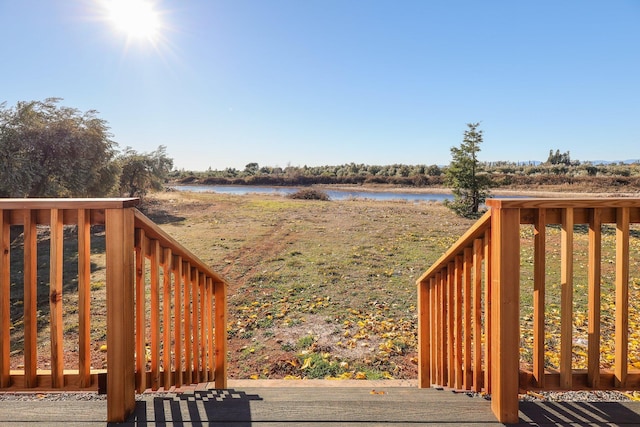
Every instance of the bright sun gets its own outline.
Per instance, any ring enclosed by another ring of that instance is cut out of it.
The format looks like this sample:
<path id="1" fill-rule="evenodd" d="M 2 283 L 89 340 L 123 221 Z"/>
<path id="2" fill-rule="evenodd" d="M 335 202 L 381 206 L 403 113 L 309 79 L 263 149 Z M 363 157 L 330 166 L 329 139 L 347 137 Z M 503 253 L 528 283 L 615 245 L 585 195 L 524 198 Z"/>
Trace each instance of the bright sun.
<path id="1" fill-rule="evenodd" d="M 154 40 L 158 35 L 161 25 L 159 14 L 154 8 L 153 2 L 146 0 L 109 0 L 105 2 L 109 21 L 112 21 L 118 30 L 123 32 L 130 38 Z"/>

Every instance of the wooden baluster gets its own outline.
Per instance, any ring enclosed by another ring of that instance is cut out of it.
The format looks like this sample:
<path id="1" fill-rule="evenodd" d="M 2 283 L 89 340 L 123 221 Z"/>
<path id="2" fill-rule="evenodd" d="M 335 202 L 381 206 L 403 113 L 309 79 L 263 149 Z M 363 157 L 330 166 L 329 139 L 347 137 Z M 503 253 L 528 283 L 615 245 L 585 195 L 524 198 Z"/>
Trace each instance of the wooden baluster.
<path id="1" fill-rule="evenodd" d="M 205 308 L 206 298 L 206 281 L 207 279 L 203 271 L 200 275 L 199 283 L 200 297 L 200 353 L 201 359 L 200 363 L 201 369 L 200 383 L 208 380 L 206 371 L 207 369 L 207 343 L 206 341 L 207 337 L 206 306 Z"/>
<path id="2" fill-rule="evenodd" d="M 537 209 L 534 221 L 534 270 L 533 275 L 534 279 L 533 302 L 533 336 L 534 340 L 533 347 L 533 375 L 538 387 L 544 388 L 545 342 L 545 292 L 546 258 L 546 209 Z"/>
<path id="3" fill-rule="evenodd" d="M 455 340 L 454 347 L 454 367 L 455 371 L 454 380 L 454 386 L 457 390 L 461 390 L 463 386 L 463 373 L 462 368 L 463 360 L 463 356 L 462 352 L 463 348 L 463 321 L 464 316 L 462 300 L 463 257 L 459 255 L 455 257 L 455 265 L 454 269 L 455 273 L 454 278 L 454 336 Z"/>
<path id="4" fill-rule="evenodd" d="M 174 295 L 174 323 L 175 345 L 175 386 L 179 388 L 181 387 L 183 382 L 182 373 L 183 368 L 182 361 L 182 344 L 183 340 L 182 333 L 182 319 L 183 315 L 181 293 L 182 295 L 183 271 L 183 261 L 181 256 L 174 256 L 173 259 Z"/>
<path id="5" fill-rule="evenodd" d="M 629 287 L 629 235 L 630 231 L 629 222 L 629 208 L 618 208 L 616 212 L 616 273 L 615 280 L 616 294 L 615 299 L 616 303 L 615 308 L 615 367 L 614 371 L 615 381 L 616 388 L 622 388 L 626 387 L 628 366 L 628 321 L 629 311 L 628 307 Z"/>
<path id="6" fill-rule="evenodd" d="M 483 370 L 482 365 L 482 272 L 483 250 L 483 239 L 475 239 L 473 245 L 473 305 L 472 309 L 473 323 L 473 385 L 472 390 L 475 392 L 480 392 L 482 388 L 482 374 Z"/>
<path id="7" fill-rule="evenodd" d="M 192 318 L 193 340 L 193 359 L 194 383 L 200 383 L 200 373 L 201 369 L 200 362 L 199 327 L 199 298 L 199 280 L 200 276 L 199 271 L 196 270 L 192 276 Z"/>
<path id="8" fill-rule="evenodd" d="M 214 305 L 214 283 L 212 277 L 207 277 L 207 321 L 208 329 L 207 333 L 208 347 L 208 381 L 213 381 L 215 378 L 215 343 L 214 332 L 215 334 L 214 325 L 215 318 Z"/>
<path id="9" fill-rule="evenodd" d="M 172 383 L 171 350 L 171 270 L 172 254 L 170 248 L 163 248 L 163 260 L 162 265 L 163 269 L 163 273 L 162 328 L 162 348 L 163 370 L 163 387 L 165 391 L 171 387 Z"/>
<path id="10" fill-rule="evenodd" d="M 61 210 L 53 208 L 50 213 L 50 285 L 49 298 L 50 314 L 51 380 L 53 388 L 64 388 L 64 356 L 63 333 L 62 299 L 64 254 L 63 249 L 64 234 L 63 227 L 63 214 Z"/>
<path id="11" fill-rule="evenodd" d="M 440 349 L 440 386 L 448 386 L 448 344 L 447 339 L 448 335 L 447 328 L 448 315 L 447 308 L 447 295 L 448 279 L 449 275 L 447 270 L 445 268 L 440 274 L 439 304 L 440 306 L 439 331 Z"/>
<path id="12" fill-rule="evenodd" d="M 87 209 L 78 209 L 77 213 L 78 219 L 78 308 L 79 334 L 79 362 L 80 388 L 87 388 L 91 386 L 91 317 L 90 313 L 91 301 L 91 211 Z"/>
<path id="13" fill-rule="evenodd" d="M 148 241 L 144 229 L 136 229 L 135 252 L 136 266 L 135 270 L 136 294 L 135 306 L 136 312 L 136 388 L 139 393 L 145 392 L 147 386 L 147 356 L 146 317 L 146 297 L 145 262 L 148 251 Z"/>
<path id="14" fill-rule="evenodd" d="M 227 387 L 227 298 L 227 291 L 226 286 L 223 282 L 215 281 L 213 290 L 215 301 L 215 315 L 214 324 L 215 328 L 214 332 L 215 336 L 215 365 L 214 380 L 216 389 L 226 389 Z"/>
<path id="15" fill-rule="evenodd" d="M 438 275 L 436 275 L 430 279 L 429 297 L 430 319 L 430 358 L 431 362 L 430 367 L 429 386 L 432 384 L 437 384 L 438 358 L 438 349 L 437 345 L 438 335 L 438 314 L 439 310 L 437 293 L 438 289 Z"/>
<path id="16" fill-rule="evenodd" d="M 601 221 L 601 209 L 595 208 L 590 210 L 588 240 L 589 240 L 588 249 L 588 384 L 590 388 L 597 389 L 600 385 L 600 349 L 601 333 L 600 329 L 601 325 L 601 248 L 602 244 Z"/>
<path id="17" fill-rule="evenodd" d="M 150 320 L 151 350 L 151 390 L 158 390 L 160 386 L 160 371 L 159 367 L 160 357 L 160 282 L 159 274 L 161 253 L 160 243 L 156 240 L 151 240 L 150 256 L 150 307 L 151 305 Z"/>
<path id="18" fill-rule="evenodd" d="M 430 387 L 430 343 L 431 337 L 429 303 L 429 292 L 433 279 L 430 279 L 428 283 L 418 282 L 417 286 L 418 332 L 418 385 L 421 389 Z"/>
<path id="19" fill-rule="evenodd" d="M 209 278 L 202 272 L 201 281 L 201 302 L 200 300 L 201 308 L 201 348 L 202 382 L 209 382 L 209 368 L 213 372 L 213 367 L 208 365 L 209 357 L 209 352 L 208 354 L 209 345 L 210 319 L 208 307 L 208 292 Z"/>
<path id="20" fill-rule="evenodd" d="M 0 388 L 6 388 L 11 385 L 10 370 L 10 330 L 9 326 L 11 321 L 10 312 L 10 287 L 11 283 L 10 276 L 10 224 L 9 222 L 10 212 L 0 209 L 0 324 L 3 325 L 0 329 Z"/>
<path id="21" fill-rule="evenodd" d="M 447 327 L 447 342 L 448 350 L 447 379 L 446 385 L 451 388 L 455 387 L 455 376 L 456 372 L 455 361 L 455 330 L 455 277 L 456 275 L 455 262 L 453 261 L 448 264 L 447 291 Z"/>
<path id="22" fill-rule="evenodd" d="M 191 318 L 192 320 L 191 307 L 192 298 L 191 294 L 193 277 L 193 270 L 190 263 L 183 267 L 185 276 L 184 285 L 184 322 L 185 356 L 185 367 L 186 369 L 185 374 L 186 378 L 185 380 L 186 384 L 193 384 L 193 372 L 192 368 L 193 364 Z"/>
<path id="23" fill-rule="evenodd" d="M 484 264 L 484 330 L 485 334 L 484 343 L 484 381 L 483 385 L 485 393 L 492 393 L 492 377 L 491 373 L 493 364 L 491 351 L 492 347 L 492 294 L 491 290 L 492 276 L 491 272 L 492 266 L 491 239 L 491 229 L 485 231 L 483 242 Z"/>
<path id="24" fill-rule="evenodd" d="M 463 332 L 464 339 L 463 352 L 464 360 L 463 383 L 463 387 L 466 391 L 471 389 L 472 375 L 472 356 L 471 352 L 472 332 L 471 328 L 472 322 L 471 275 L 473 267 L 473 249 L 470 247 L 464 249 L 463 274 L 463 307 L 462 312 L 464 317 Z"/>
<path id="25" fill-rule="evenodd" d="M 32 210 L 25 210 L 24 217 L 24 351 L 24 382 L 26 388 L 33 388 L 37 386 L 37 246 L 36 211 Z"/>
<path id="26" fill-rule="evenodd" d="M 560 361 L 560 386 L 565 389 L 571 389 L 572 385 L 572 352 L 573 310 L 573 241 L 574 213 L 573 208 L 566 208 L 562 210 L 561 239 L 561 328 Z"/>
<path id="27" fill-rule="evenodd" d="M 446 328 L 446 319 L 444 285 L 445 280 L 442 272 L 436 272 L 437 292 L 436 296 L 437 316 L 437 326 L 436 324 L 437 341 L 436 350 L 438 355 L 436 359 L 438 366 L 437 373 L 438 381 L 435 383 L 443 387 L 446 383 L 445 377 L 446 351 L 446 342 L 445 338 Z"/>

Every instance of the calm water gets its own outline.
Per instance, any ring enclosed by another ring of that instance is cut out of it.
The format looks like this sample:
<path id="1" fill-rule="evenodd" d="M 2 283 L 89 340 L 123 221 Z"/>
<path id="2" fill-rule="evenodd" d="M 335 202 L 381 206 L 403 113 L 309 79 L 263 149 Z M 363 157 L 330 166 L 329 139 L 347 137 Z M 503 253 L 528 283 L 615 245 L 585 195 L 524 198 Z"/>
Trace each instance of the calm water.
<path id="1" fill-rule="evenodd" d="M 419 201 L 443 201 L 454 197 L 450 194 L 428 193 L 382 192 L 350 191 L 336 190 L 324 190 L 332 200 L 342 200 L 356 198 L 363 198 L 375 200 L 396 200 Z M 178 185 L 171 187 L 178 191 L 205 192 L 212 192 L 226 194 L 244 195 L 245 194 L 254 193 L 286 195 L 294 193 L 301 188 L 291 187 L 242 186 L 209 185 Z"/>

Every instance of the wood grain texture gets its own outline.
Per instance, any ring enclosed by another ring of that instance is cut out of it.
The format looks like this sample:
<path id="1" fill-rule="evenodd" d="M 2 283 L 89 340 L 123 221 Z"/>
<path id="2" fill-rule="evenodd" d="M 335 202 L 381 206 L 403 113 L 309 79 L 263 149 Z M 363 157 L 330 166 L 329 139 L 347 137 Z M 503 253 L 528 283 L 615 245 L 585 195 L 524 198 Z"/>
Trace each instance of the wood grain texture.
<path id="1" fill-rule="evenodd" d="M 89 210 L 83 209 L 77 211 L 78 222 L 77 226 L 78 232 L 78 311 L 79 333 L 79 343 L 78 341 L 80 386 L 84 388 L 91 386 L 91 315 L 90 311 L 91 303 L 91 215 Z"/>
<path id="2" fill-rule="evenodd" d="M 59 388 L 64 386 L 64 353 L 63 330 L 63 314 L 62 299 L 63 277 L 64 254 L 63 249 L 64 236 L 62 216 L 62 212 L 57 209 L 51 209 L 50 234 L 50 260 L 49 258 L 50 270 L 49 304 L 50 312 L 50 336 L 51 358 L 52 384 L 54 388 Z"/>
<path id="3" fill-rule="evenodd" d="M 473 248 L 465 248 L 463 260 L 462 298 L 463 332 L 463 363 L 464 367 L 462 388 L 470 391 L 472 382 L 472 355 L 471 351 L 472 335 L 472 318 L 473 314 L 471 288 L 473 263 Z"/>
<path id="4" fill-rule="evenodd" d="M 418 331 L 418 386 L 421 388 L 428 388 L 431 384 L 430 373 L 431 357 L 430 353 L 432 336 L 431 332 L 430 317 L 430 302 L 429 297 L 433 284 L 434 280 L 430 280 L 428 284 L 418 283 L 417 288 Z"/>
<path id="5" fill-rule="evenodd" d="M 37 278 L 37 243 L 36 212 L 28 210 L 24 212 L 24 327 L 24 355 L 25 377 L 24 381 L 27 388 L 37 387 Z"/>
<path id="6" fill-rule="evenodd" d="M 625 207 L 617 209 L 616 234 L 616 268 L 615 285 L 616 291 L 615 300 L 616 304 L 615 317 L 615 375 L 617 387 L 624 387 L 626 384 L 628 367 L 628 357 L 629 295 L 629 209 Z"/>
<path id="7" fill-rule="evenodd" d="M 134 219 L 132 209 L 107 209 L 105 213 L 106 219 L 106 271 L 107 301 L 107 358 L 109 368 L 107 374 L 107 418 L 109 422 L 123 422 L 135 407 L 135 355 L 134 305 Z"/>
<path id="8" fill-rule="evenodd" d="M 161 344 L 162 354 L 163 387 L 166 391 L 172 384 L 171 371 L 172 371 L 171 360 L 172 347 L 171 346 L 171 329 L 172 322 L 171 307 L 172 293 L 171 268 L 172 254 L 170 248 L 163 247 L 162 268 L 163 275 L 162 292 L 162 346 Z"/>
<path id="9" fill-rule="evenodd" d="M 544 387 L 545 353 L 545 297 L 546 275 L 546 209 L 541 209 L 537 211 L 534 227 L 534 246 L 533 253 L 534 260 L 533 311 L 533 370 L 537 383 L 540 387 Z"/>
<path id="10" fill-rule="evenodd" d="M 174 347 L 175 359 L 175 372 L 182 372 L 183 368 L 182 358 L 183 356 L 183 342 L 184 338 L 182 328 L 183 315 L 182 296 L 184 275 L 183 274 L 183 261 L 181 256 L 175 255 L 173 259 L 174 294 L 174 301 L 173 305 L 174 309 L 174 325 L 175 343 Z M 175 380 L 175 387 L 182 387 L 182 376 L 178 375 Z"/>
<path id="11" fill-rule="evenodd" d="M 10 226 L 8 222 L 8 213 L 4 210 L 0 210 L 0 325 L 4 325 L 0 328 L 0 388 L 6 388 L 11 385 L 10 370 L 10 354 L 11 346 L 9 325 L 11 321 L 10 314 L 10 288 L 11 284 L 10 275 Z"/>
<path id="12" fill-rule="evenodd" d="M 482 338 L 483 334 L 482 325 L 482 283 L 483 258 L 483 239 L 479 238 L 474 240 L 473 253 L 473 287 L 472 291 L 473 295 L 472 321 L 473 333 L 473 382 L 472 390 L 475 392 L 481 392 L 483 385 L 483 381 L 482 374 L 483 370 L 482 361 Z"/>
<path id="13" fill-rule="evenodd" d="M 147 387 L 146 379 L 147 363 L 147 351 L 146 346 L 147 342 L 146 325 L 146 277 L 145 273 L 146 267 L 146 254 L 148 246 L 148 242 L 144 230 L 137 228 L 135 238 L 135 256 L 136 264 L 135 275 L 136 297 L 135 305 L 136 315 L 136 390 L 140 393 L 144 391 Z"/>
<path id="14" fill-rule="evenodd" d="M 161 380 L 160 375 L 160 347 L 161 331 L 160 326 L 161 322 L 160 303 L 160 269 L 161 251 L 160 242 L 154 239 L 150 241 L 151 250 L 150 259 L 150 333 L 151 361 L 150 365 L 151 379 L 150 386 L 152 390 L 157 390 L 160 386 Z"/>
<path id="15" fill-rule="evenodd" d="M 598 389 L 600 385 L 600 355 L 601 333 L 601 265 L 602 261 L 601 252 L 602 239 L 601 220 L 601 209 L 597 208 L 591 210 L 588 235 L 588 327 L 588 362 L 588 383 L 591 388 Z"/>
<path id="16" fill-rule="evenodd" d="M 560 326 L 561 335 L 560 352 L 560 370 L 561 384 L 567 389 L 571 389 L 572 371 L 573 316 L 573 268 L 574 264 L 573 255 L 574 225 L 572 208 L 563 209 L 561 229 L 561 298 L 560 309 L 561 313 Z"/>
<path id="17" fill-rule="evenodd" d="M 492 394 L 492 409 L 499 421 L 506 423 L 514 423 L 518 421 L 518 383 L 519 361 L 519 297 L 520 263 L 520 213 L 518 209 L 497 209 L 492 212 L 491 221 L 491 245 L 492 249 L 491 260 L 491 296 L 492 300 L 491 313 L 491 347 L 492 361 L 491 372 Z"/>

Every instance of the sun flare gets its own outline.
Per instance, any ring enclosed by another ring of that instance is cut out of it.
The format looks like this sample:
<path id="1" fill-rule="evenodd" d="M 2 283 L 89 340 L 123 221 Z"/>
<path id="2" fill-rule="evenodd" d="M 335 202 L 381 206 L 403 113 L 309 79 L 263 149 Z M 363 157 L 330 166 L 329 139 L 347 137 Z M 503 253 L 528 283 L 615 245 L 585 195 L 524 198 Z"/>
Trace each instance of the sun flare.
<path id="1" fill-rule="evenodd" d="M 118 30 L 125 33 L 129 38 L 154 40 L 158 35 L 161 25 L 160 15 L 151 1 L 145 0 L 109 0 L 105 2 L 108 18 L 115 26 Z"/>

